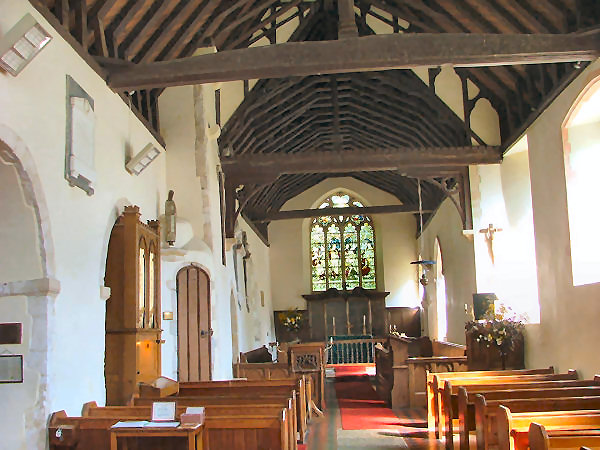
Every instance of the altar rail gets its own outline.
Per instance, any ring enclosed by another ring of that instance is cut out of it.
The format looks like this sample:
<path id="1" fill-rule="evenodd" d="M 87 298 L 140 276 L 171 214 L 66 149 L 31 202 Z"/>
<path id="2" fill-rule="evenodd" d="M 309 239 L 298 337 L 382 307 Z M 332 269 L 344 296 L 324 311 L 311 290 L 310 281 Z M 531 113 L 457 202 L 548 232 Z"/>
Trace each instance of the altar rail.
<path id="1" fill-rule="evenodd" d="M 367 363 L 375 363 L 375 344 L 384 342 L 386 338 L 364 338 L 341 340 L 334 340 L 334 341 L 328 345 L 327 358 L 327 364 L 344 364 Z"/>

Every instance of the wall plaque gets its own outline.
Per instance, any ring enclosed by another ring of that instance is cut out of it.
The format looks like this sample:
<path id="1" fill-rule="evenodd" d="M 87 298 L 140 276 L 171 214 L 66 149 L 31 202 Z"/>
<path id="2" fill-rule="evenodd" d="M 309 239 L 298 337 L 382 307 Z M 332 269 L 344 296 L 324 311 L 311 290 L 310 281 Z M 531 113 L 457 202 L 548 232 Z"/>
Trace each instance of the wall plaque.
<path id="1" fill-rule="evenodd" d="M 23 355 L 0 355 L 0 383 L 23 383 Z"/>
<path id="2" fill-rule="evenodd" d="M 0 344 L 4 345 L 9 344 L 21 344 L 22 340 L 22 323 L 0 323 Z"/>

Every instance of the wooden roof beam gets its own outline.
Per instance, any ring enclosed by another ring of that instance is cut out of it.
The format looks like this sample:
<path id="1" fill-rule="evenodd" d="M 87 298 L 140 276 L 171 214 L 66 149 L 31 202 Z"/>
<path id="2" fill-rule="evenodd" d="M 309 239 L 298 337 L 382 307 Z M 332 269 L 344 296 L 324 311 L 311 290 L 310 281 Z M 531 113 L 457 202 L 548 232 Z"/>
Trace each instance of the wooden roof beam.
<path id="1" fill-rule="evenodd" d="M 446 64 L 463 67 L 566 62 L 594 60 L 600 56 L 600 30 L 591 33 L 506 35 L 492 34 L 401 34 L 379 35 L 330 41 L 289 42 L 281 44 L 220 52 L 169 61 L 141 64 L 128 68 L 115 67 L 109 72 L 109 84 L 115 90 L 126 90 L 262 78 L 275 78 L 308 75 L 438 66 Z"/>
<path id="2" fill-rule="evenodd" d="M 290 210 L 268 213 L 265 217 L 255 219 L 254 222 L 259 223 L 264 222 L 268 222 L 276 220 L 284 220 L 324 216 L 350 215 L 367 215 L 397 213 L 412 213 L 414 214 L 419 212 L 418 205 L 385 205 L 383 206 L 355 207 L 339 208 L 306 209 L 302 210 Z M 432 212 L 432 210 L 425 210 L 424 208 L 423 212 Z"/>
<path id="3" fill-rule="evenodd" d="M 501 162 L 501 154 L 498 147 L 486 146 L 474 147 L 414 148 L 386 150 L 360 150 L 335 152 L 331 151 L 307 151 L 293 154 L 285 153 L 259 154 L 229 158 L 222 158 L 221 163 L 224 171 L 228 176 L 232 176 L 241 183 L 251 180 L 270 180 L 282 174 L 307 173 L 338 173 L 358 171 L 402 170 L 412 168 L 438 167 L 452 167 L 465 166 L 473 164 L 492 164 Z"/>

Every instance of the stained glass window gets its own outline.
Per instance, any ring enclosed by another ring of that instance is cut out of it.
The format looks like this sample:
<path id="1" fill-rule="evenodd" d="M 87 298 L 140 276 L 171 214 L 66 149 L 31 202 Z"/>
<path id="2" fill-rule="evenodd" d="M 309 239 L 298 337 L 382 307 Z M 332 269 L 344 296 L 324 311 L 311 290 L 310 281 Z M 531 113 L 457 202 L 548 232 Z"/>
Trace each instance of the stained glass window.
<path id="1" fill-rule="evenodd" d="M 323 291 L 330 288 L 350 290 L 358 286 L 368 289 L 376 289 L 375 248 L 375 239 L 373 225 L 370 216 L 360 215 L 351 215 L 322 216 L 313 219 L 310 238 L 311 248 L 311 259 L 312 291 Z M 320 209 L 354 207 L 364 207 L 361 202 L 344 193 L 338 193 L 326 199 L 319 207 Z"/>

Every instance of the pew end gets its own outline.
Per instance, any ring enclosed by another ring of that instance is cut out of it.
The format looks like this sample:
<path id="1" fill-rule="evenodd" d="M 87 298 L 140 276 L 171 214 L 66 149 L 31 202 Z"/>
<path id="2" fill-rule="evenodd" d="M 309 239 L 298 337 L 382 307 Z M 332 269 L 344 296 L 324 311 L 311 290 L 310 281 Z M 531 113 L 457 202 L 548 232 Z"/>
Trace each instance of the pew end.
<path id="1" fill-rule="evenodd" d="M 162 376 L 157 378 L 152 382 L 150 384 L 146 383 L 139 383 L 139 393 L 140 397 L 166 397 L 174 395 L 179 392 L 179 383 L 175 380 Z"/>
<path id="2" fill-rule="evenodd" d="M 539 450 L 548 448 L 548 436 L 547 432 L 543 426 L 533 421 L 530 425 L 528 435 L 529 443 L 531 450 Z"/>
<path id="3" fill-rule="evenodd" d="M 65 410 L 61 410 L 51 414 L 48 427 L 49 441 L 50 448 L 58 447 L 75 448 L 79 440 L 79 427 L 72 425 L 67 425 L 61 424 L 62 420 L 68 417 Z"/>
<path id="4" fill-rule="evenodd" d="M 514 449 L 514 441 L 511 435 L 512 425 L 512 415 L 510 410 L 501 404 L 498 408 L 497 416 L 498 432 L 498 446 L 499 450 L 510 450 Z"/>
<path id="5" fill-rule="evenodd" d="M 90 416 L 89 415 L 90 410 L 94 408 L 98 408 L 97 402 L 95 401 L 91 401 L 83 404 L 81 414 L 82 417 Z"/>

